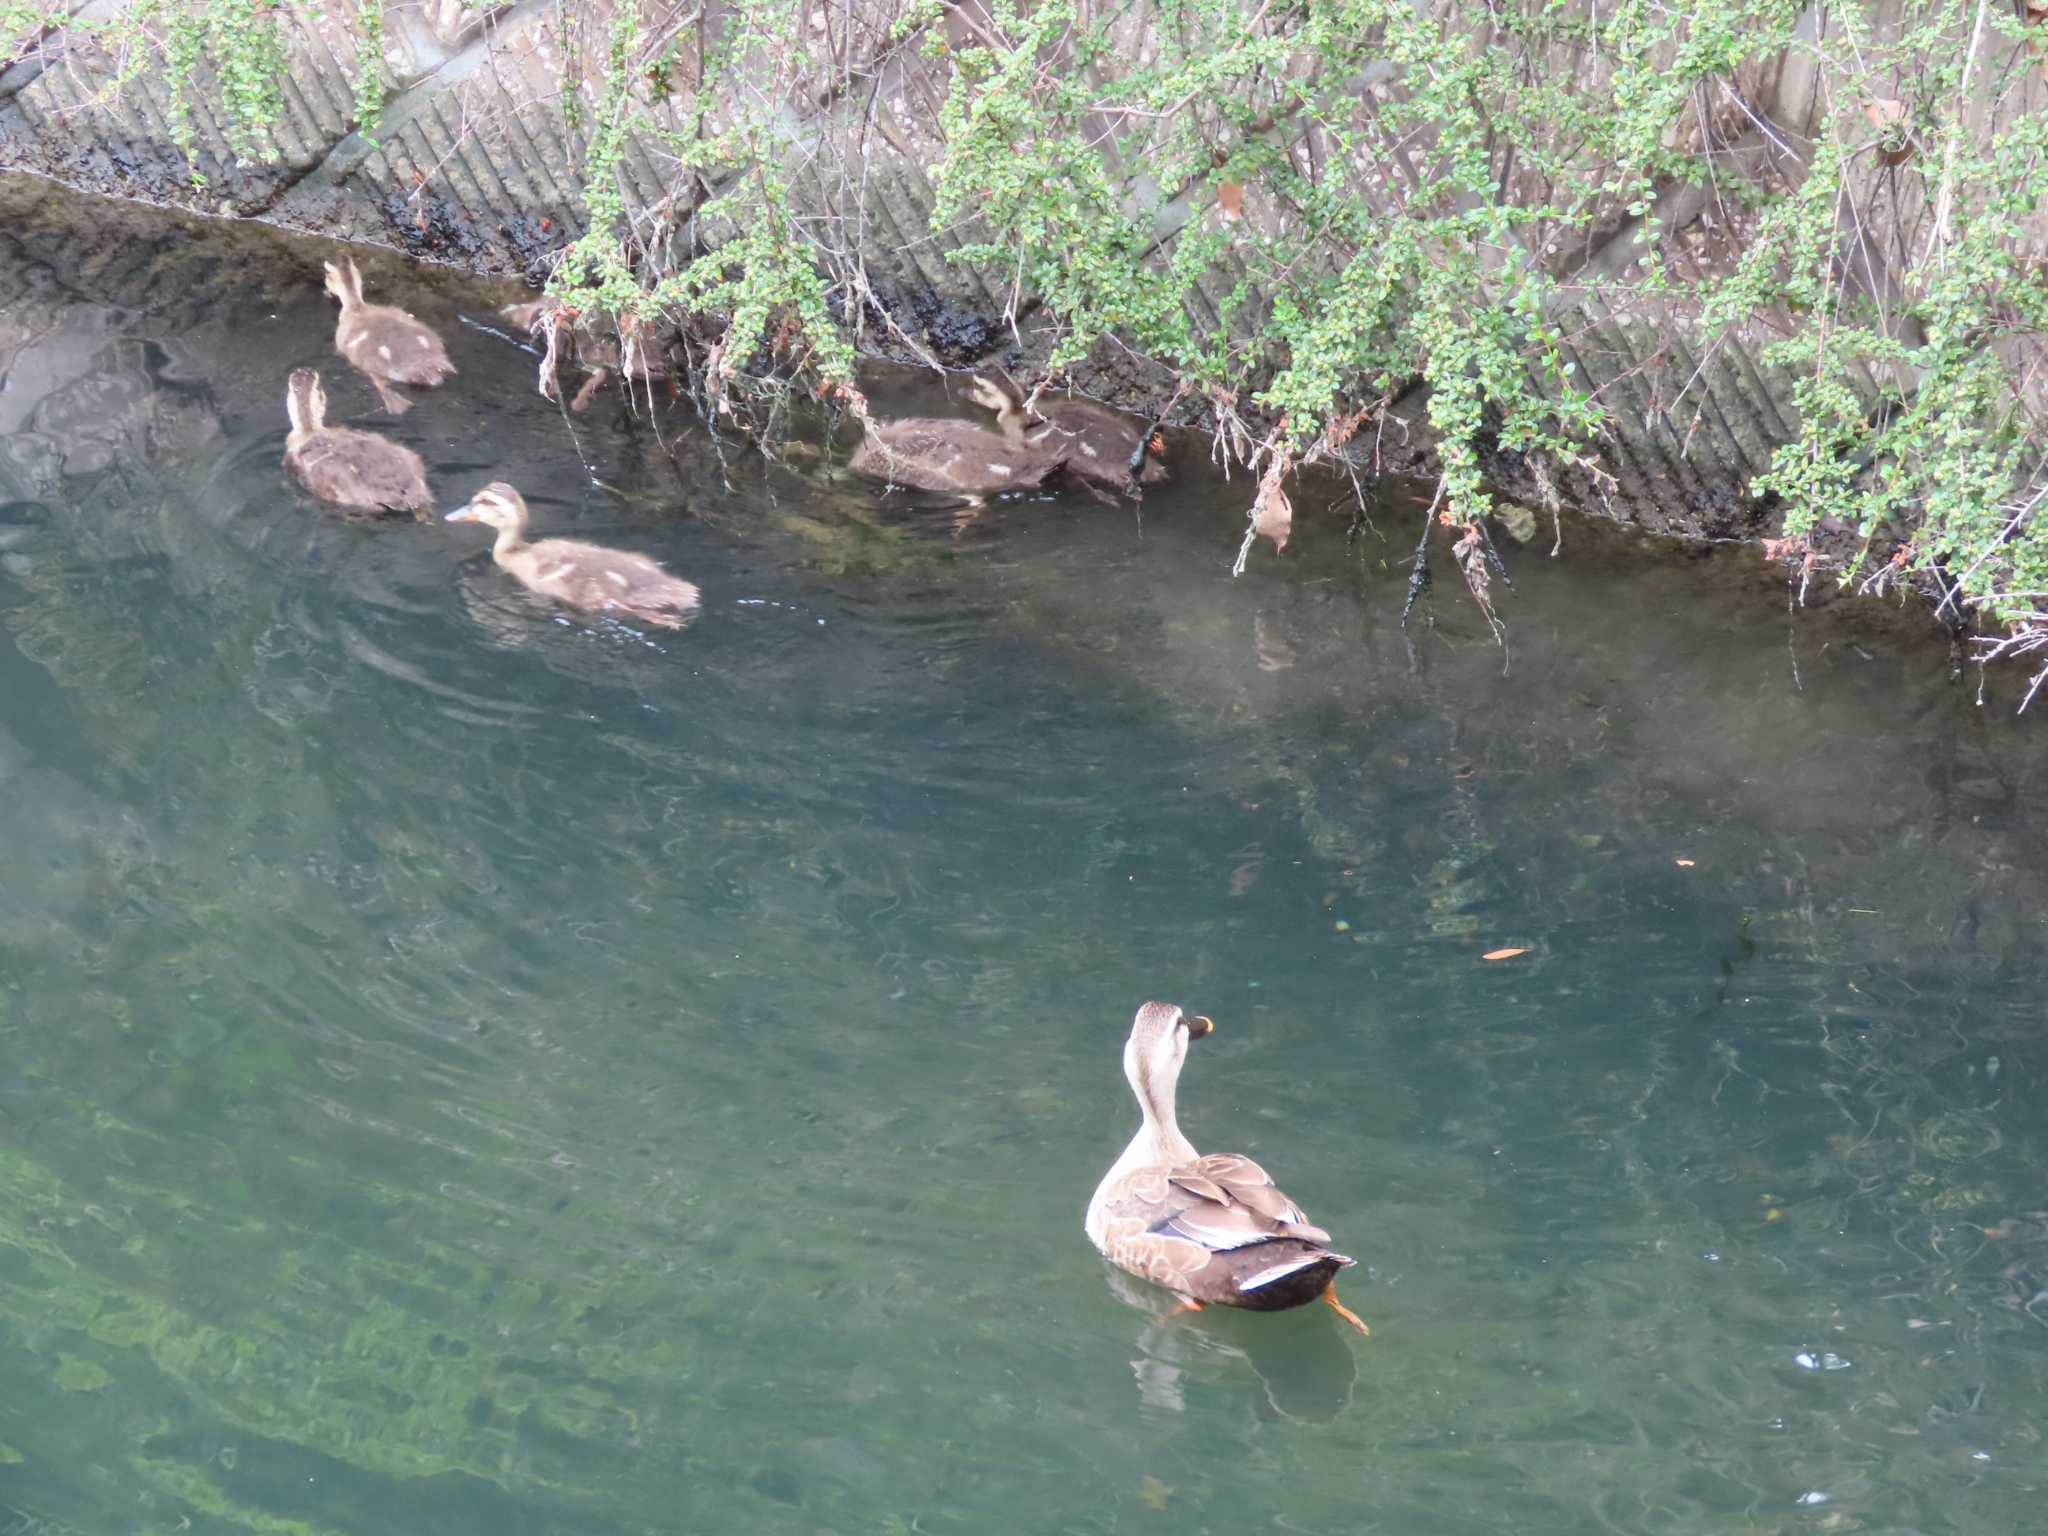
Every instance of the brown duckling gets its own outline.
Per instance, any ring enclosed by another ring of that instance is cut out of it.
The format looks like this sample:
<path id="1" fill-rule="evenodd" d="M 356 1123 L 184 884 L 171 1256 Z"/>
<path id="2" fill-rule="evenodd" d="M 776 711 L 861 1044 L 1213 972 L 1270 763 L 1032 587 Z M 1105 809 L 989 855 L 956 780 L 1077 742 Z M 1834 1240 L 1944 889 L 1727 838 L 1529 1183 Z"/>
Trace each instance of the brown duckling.
<path id="1" fill-rule="evenodd" d="M 389 305 L 370 305 L 364 298 L 361 277 L 351 257 L 325 264 L 325 289 L 342 304 L 335 337 L 336 350 L 372 383 L 388 413 L 403 414 L 412 402 L 392 388 L 393 383 L 427 387 L 438 386 L 456 371 L 438 334 L 404 310 Z"/>
<path id="2" fill-rule="evenodd" d="M 671 379 L 670 360 L 655 326 L 643 318 L 623 318 L 607 313 L 587 315 L 547 298 L 504 305 L 500 313 L 521 331 L 541 339 L 547 348 L 540 371 L 540 393 L 547 399 L 558 399 L 557 361 L 564 357 L 588 375 L 568 407 L 580 414 L 608 378 L 618 374 L 638 384 Z"/>
<path id="3" fill-rule="evenodd" d="M 848 463 L 851 472 L 889 483 L 935 493 L 958 495 L 977 505 L 989 494 L 1039 486 L 1068 460 L 1065 444 L 1046 445 L 1027 440 L 1021 429 L 1000 434 L 969 422 L 950 418 L 915 417 L 880 423 L 864 419 L 865 438 Z M 1004 397 L 995 386 L 979 376 L 970 382 L 970 395 L 987 409 L 996 410 Z"/>
<path id="4" fill-rule="evenodd" d="M 422 514 L 431 508 L 431 500 L 422 459 L 415 451 L 374 433 L 325 425 L 326 398 L 319 374 L 309 367 L 291 372 L 286 405 L 291 426 L 282 463 L 307 491 L 322 500 L 353 508 Z"/>
<path id="5" fill-rule="evenodd" d="M 1139 421 L 1096 402 L 1066 398 L 1028 400 L 1022 388 L 1001 369 L 977 378 L 988 387 L 975 393 L 975 399 L 993 411 L 1006 436 L 1046 449 L 1065 447 L 1067 472 L 1081 479 L 1126 494 L 1134 493 L 1140 484 L 1157 484 L 1170 478 L 1161 457 L 1165 445 L 1157 433 L 1147 434 Z M 1134 478 L 1131 464 L 1143 451 L 1142 466 Z"/>
<path id="6" fill-rule="evenodd" d="M 583 609 L 630 616 L 663 628 L 680 628 L 700 605 L 700 592 L 694 584 L 667 574 L 648 556 L 570 540 L 548 539 L 530 543 L 525 536 L 529 513 L 521 494 L 508 483 L 494 482 L 479 490 L 467 504 L 445 515 L 447 521 L 478 521 L 497 529 L 493 560 L 530 590 Z"/>
<path id="7" fill-rule="evenodd" d="M 1336 1298 L 1333 1278 L 1356 1260 L 1328 1248 L 1330 1233 L 1314 1225 L 1256 1162 L 1240 1154 L 1199 1155 L 1180 1131 L 1175 1112 L 1176 1087 L 1190 1042 L 1213 1033 L 1212 1020 L 1156 1000 L 1139 1008 L 1123 1054 L 1124 1073 L 1141 1108 L 1141 1128 L 1103 1178 L 1086 1209 L 1085 1231 L 1097 1248 L 1117 1267 L 1175 1292 L 1187 1311 L 1218 1304 L 1263 1311 L 1288 1309 L 1322 1299 L 1362 1334 L 1369 1328 Z"/>

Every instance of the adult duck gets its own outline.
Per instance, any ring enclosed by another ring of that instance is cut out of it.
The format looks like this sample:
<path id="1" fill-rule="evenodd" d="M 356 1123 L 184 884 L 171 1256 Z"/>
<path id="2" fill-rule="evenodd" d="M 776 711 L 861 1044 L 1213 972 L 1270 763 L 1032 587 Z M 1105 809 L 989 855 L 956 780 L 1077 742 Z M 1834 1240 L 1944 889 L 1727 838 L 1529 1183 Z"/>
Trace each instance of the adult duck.
<path id="1" fill-rule="evenodd" d="M 467 504 L 445 515 L 447 521 L 478 521 L 494 528 L 497 534 L 492 553 L 496 563 L 532 591 L 579 608 L 633 618 L 662 628 L 681 628 L 700 605 L 700 591 L 694 584 L 668 574 L 648 556 L 565 539 L 528 540 L 525 535 L 530 512 L 520 493 L 507 482 L 494 482 L 479 490 Z"/>
<path id="2" fill-rule="evenodd" d="M 325 264 L 325 290 L 339 300 L 341 307 L 335 338 L 336 351 L 369 380 L 387 411 L 395 415 L 409 410 L 411 402 L 393 388 L 393 384 L 436 387 L 456 372 L 439 335 L 408 312 L 395 306 L 369 304 L 364 297 L 361 275 L 351 257 Z"/>
<path id="3" fill-rule="evenodd" d="M 286 401 L 290 427 L 283 463 L 290 474 L 316 498 L 343 506 L 374 511 L 423 513 L 432 505 L 423 462 L 415 451 L 374 433 L 325 425 L 326 397 L 318 372 L 301 367 L 290 374 Z"/>
<path id="4" fill-rule="evenodd" d="M 1328 1248 L 1329 1233 L 1314 1225 L 1258 1164 L 1242 1154 L 1199 1154 L 1180 1131 L 1175 1114 L 1176 1089 L 1189 1044 L 1214 1032 L 1213 1020 L 1155 1000 L 1139 1008 L 1123 1053 L 1124 1071 L 1142 1111 L 1139 1132 L 1103 1178 L 1087 1208 L 1084 1227 L 1093 1244 L 1117 1267 L 1173 1291 L 1186 1311 L 1219 1304 L 1264 1311 L 1288 1309 L 1322 1299 L 1361 1334 L 1371 1330 L 1336 1298 L 1334 1276 L 1356 1260 Z"/>

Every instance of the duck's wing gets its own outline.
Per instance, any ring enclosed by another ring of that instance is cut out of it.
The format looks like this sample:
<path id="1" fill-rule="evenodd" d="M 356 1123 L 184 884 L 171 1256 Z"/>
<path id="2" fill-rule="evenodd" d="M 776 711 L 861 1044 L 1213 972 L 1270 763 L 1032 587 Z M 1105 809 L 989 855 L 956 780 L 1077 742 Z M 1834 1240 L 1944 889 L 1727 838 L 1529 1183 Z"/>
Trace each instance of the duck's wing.
<path id="1" fill-rule="evenodd" d="M 370 306 L 341 316 L 337 333 L 337 348 L 349 362 L 367 375 L 420 386 L 435 386 L 456 372 L 439 334 L 406 312 L 390 306 Z"/>
<path id="2" fill-rule="evenodd" d="M 1161 1228 L 1221 1251 L 1284 1236 L 1316 1244 L 1329 1241 L 1329 1232 L 1315 1225 L 1256 1162 L 1239 1154 L 1211 1154 L 1167 1173 L 1168 1182 L 1178 1196 L 1171 1214 L 1166 1215 Z"/>
<path id="3" fill-rule="evenodd" d="M 1117 1266 L 1197 1299 L 1230 1300 L 1296 1272 L 1332 1261 L 1348 1265 L 1349 1258 L 1327 1252 L 1328 1233 L 1312 1224 L 1253 1160 L 1232 1154 L 1215 1154 L 1175 1168 L 1141 1168 L 1120 1179 L 1105 1196 L 1104 1251 Z"/>
<path id="4" fill-rule="evenodd" d="M 517 557 L 528 566 L 523 578 L 533 588 L 589 609 L 617 609 L 674 626 L 665 616 L 696 608 L 701 597 L 696 586 L 664 571 L 654 560 L 642 554 L 574 541 L 549 539 L 531 545 Z"/>

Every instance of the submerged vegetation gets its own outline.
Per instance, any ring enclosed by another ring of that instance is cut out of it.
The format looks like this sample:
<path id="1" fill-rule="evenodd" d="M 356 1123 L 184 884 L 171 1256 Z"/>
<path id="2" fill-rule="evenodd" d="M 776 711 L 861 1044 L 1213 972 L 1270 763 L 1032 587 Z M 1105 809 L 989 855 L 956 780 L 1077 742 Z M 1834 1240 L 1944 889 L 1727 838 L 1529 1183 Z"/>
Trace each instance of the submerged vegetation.
<path id="1" fill-rule="evenodd" d="M 1987 620 L 1993 653 L 2048 648 L 2048 552 L 2035 518 L 2043 497 L 2044 140 L 2048 140 L 2048 5 L 1892 0 L 1809 8 L 1775 0 L 1705 0 L 1696 6 L 1347 0 L 1243 6 L 1232 0 L 943 4 L 943 0 L 747 0 L 696 10 L 665 0 L 619 0 L 555 13 L 556 113 L 580 157 L 580 228 L 550 278 L 566 303 L 625 317 L 715 316 L 696 374 L 714 408 L 740 412 L 798 377 L 851 400 L 854 359 L 874 342 L 930 357 L 894 283 L 873 271 L 890 223 L 999 311 L 979 350 L 1013 343 L 1055 373 L 1086 360 L 1139 370 L 1259 486 L 1250 530 L 1286 539 L 1289 476 L 1322 459 L 1372 471 L 1396 401 L 1422 401 L 1439 476 L 1436 515 L 1470 551 L 1502 487 L 1533 501 L 1596 500 L 1616 486 L 1603 451 L 1617 379 L 1596 382 L 1582 352 L 1594 315 L 1635 314 L 1681 338 L 1700 368 L 1647 413 L 1676 458 L 1711 412 L 1709 370 L 1748 379 L 1774 437 L 1746 494 L 1750 528 L 1776 517 L 1802 589 L 1819 572 L 1874 593 L 1917 582 L 1951 621 Z M 273 14 L 244 0 L 152 0 L 93 24 L 207 91 L 244 138 L 270 107 L 284 66 Z M 357 120 L 376 127 L 384 10 L 358 6 Z M 19 0 L 0 11 L 0 54 L 21 55 L 56 19 Z M 878 191 L 888 164 L 911 164 L 925 202 L 909 220 Z"/>

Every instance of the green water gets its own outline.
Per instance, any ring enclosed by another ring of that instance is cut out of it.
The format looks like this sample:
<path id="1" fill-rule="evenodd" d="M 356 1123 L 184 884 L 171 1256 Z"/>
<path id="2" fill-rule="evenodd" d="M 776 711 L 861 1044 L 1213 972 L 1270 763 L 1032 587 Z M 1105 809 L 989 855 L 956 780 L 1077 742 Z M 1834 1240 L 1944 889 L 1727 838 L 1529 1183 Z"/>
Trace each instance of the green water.
<path id="1" fill-rule="evenodd" d="M 426 285 L 411 301 L 448 334 L 461 376 L 391 429 L 425 452 L 444 506 L 490 477 L 522 485 L 542 526 L 652 552 L 707 592 L 696 626 L 652 641 L 532 603 L 489 565 L 476 529 L 352 522 L 305 502 L 278 474 L 287 369 L 324 366 L 339 415 L 371 424 L 369 391 L 335 368 L 314 250 L 62 205 L 23 186 L 0 189 L 0 1500 L 0 1532 L 1969 1532 L 2025 1529 L 2041 1506 L 2048 1329 L 2040 990 L 2047 755 L 2001 679 L 1982 707 L 1919 620 L 1860 609 L 1799 614 L 1747 552 L 1678 560 L 1585 527 L 1508 553 L 1510 668 L 1448 579 L 1427 623 L 1397 626 L 1415 513 L 1388 500 L 1347 558 L 1343 516 L 1307 496 L 1290 551 L 1228 576 L 1247 492 L 1192 465 L 1138 517 L 1072 495 L 1001 504 L 964 531 L 803 461 L 771 469 L 673 413 L 635 426 L 610 394 L 569 434 L 476 294 Z M 1157 1320 L 1164 1299 L 1109 1273 L 1080 1233 L 1082 1206 L 1134 1121 L 1116 1063 L 1132 1009 L 1150 995 L 1213 1014 L 1181 1095 L 1197 1146 L 1254 1153 L 1360 1263 L 1343 1290 L 1375 1335 L 1355 1340 L 1326 1310 Z"/>

